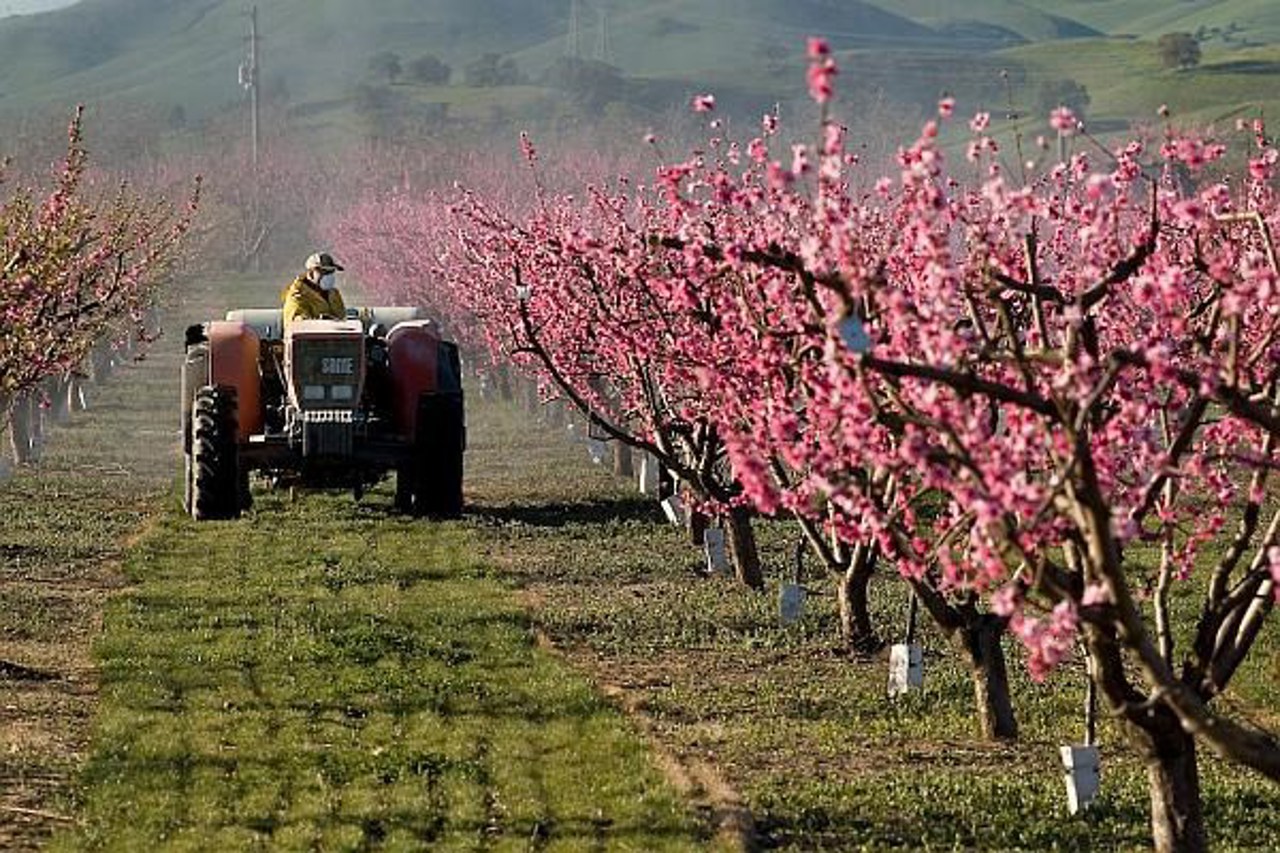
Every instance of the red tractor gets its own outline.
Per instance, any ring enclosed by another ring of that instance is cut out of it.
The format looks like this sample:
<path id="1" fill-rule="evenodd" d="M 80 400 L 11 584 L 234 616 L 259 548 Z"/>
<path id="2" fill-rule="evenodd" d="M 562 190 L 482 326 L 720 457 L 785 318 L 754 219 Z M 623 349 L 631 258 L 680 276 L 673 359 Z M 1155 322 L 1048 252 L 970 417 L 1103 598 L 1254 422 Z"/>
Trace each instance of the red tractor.
<path id="1" fill-rule="evenodd" d="M 182 381 L 185 508 L 196 520 L 233 519 L 250 506 L 249 473 L 257 470 L 275 485 L 351 489 L 358 499 L 389 472 L 396 472 L 396 509 L 419 516 L 454 517 L 461 515 L 465 427 L 459 347 L 443 339 L 438 326 L 416 308 L 349 308 L 346 320 L 299 320 L 284 328 L 281 309 L 232 310 L 226 318 L 188 327 Z"/>

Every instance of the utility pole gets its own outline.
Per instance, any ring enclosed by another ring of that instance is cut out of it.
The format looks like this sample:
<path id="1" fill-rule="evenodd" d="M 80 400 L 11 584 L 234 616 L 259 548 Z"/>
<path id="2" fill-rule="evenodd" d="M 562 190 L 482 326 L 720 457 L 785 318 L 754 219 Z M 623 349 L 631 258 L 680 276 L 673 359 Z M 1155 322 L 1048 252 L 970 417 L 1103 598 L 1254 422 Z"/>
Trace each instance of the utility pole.
<path id="1" fill-rule="evenodd" d="M 580 0 L 571 0 L 570 9 L 569 29 L 566 48 L 566 54 L 573 59 L 580 59 L 582 55 L 582 40 Z"/>
<path id="2" fill-rule="evenodd" d="M 257 167 L 259 159 L 260 134 L 259 93 L 259 61 L 257 19 L 257 5 L 250 7 L 249 57 L 239 68 L 239 83 L 250 93 L 251 109 L 250 127 L 251 137 L 252 164 Z"/>

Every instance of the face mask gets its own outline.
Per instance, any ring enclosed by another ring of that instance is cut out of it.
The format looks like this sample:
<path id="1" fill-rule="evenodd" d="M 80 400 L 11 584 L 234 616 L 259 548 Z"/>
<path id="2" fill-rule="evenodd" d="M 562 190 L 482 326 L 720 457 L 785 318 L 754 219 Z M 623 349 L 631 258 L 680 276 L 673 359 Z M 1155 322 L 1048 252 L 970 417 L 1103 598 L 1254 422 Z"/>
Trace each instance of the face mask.
<path id="1" fill-rule="evenodd" d="M 322 275 L 318 283 L 319 288 L 327 292 L 336 289 L 336 276 L 332 273 L 327 273 Z"/>

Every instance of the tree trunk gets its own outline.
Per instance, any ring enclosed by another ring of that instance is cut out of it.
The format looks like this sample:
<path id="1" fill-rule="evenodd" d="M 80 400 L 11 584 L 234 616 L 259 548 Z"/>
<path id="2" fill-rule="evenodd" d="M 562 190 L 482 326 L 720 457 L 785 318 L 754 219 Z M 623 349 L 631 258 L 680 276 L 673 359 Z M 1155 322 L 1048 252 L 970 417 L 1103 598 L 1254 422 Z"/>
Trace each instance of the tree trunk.
<path id="1" fill-rule="evenodd" d="M 0 393 L 0 440 L 8 433 L 10 428 L 9 416 L 12 400 L 8 395 Z M 0 452 L 0 483 L 4 482 L 10 478 L 12 471 L 8 457 Z"/>
<path id="2" fill-rule="evenodd" d="M 540 412 L 540 403 L 538 386 L 536 382 L 527 380 L 524 384 L 524 406 L 526 413 L 532 416 L 537 416 Z"/>
<path id="3" fill-rule="evenodd" d="M 29 395 L 23 395 L 16 398 L 9 410 L 9 430 L 13 462 L 19 465 L 28 463 L 32 461 L 32 434 L 31 427 L 32 407 Z"/>
<path id="4" fill-rule="evenodd" d="M 32 463 L 41 461 L 45 440 L 45 410 L 42 404 L 42 398 L 38 392 L 33 392 L 27 396 L 27 401 L 30 408 L 30 420 L 29 424 L 30 436 L 30 455 Z"/>
<path id="5" fill-rule="evenodd" d="M 623 442 L 614 440 L 613 445 L 613 465 L 614 475 L 630 478 L 635 476 L 635 472 L 632 448 Z"/>
<path id="6" fill-rule="evenodd" d="M 512 402 L 514 397 L 510 372 L 505 365 L 499 365 L 493 369 L 493 376 L 501 399 L 506 402 Z"/>
<path id="7" fill-rule="evenodd" d="M 847 649 L 851 652 L 859 654 L 871 654 L 883 647 L 883 643 L 874 630 L 869 610 L 868 588 L 876 563 L 873 549 L 860 546 L 837 584 L 837 592 L 841 633 Z"/>
<path id="8" fill-rule="evenodd" d="M 1005 656 L 1001 641 L 1005 626 L 1004 620 L 992 614 L 983 614 L 963 629 L 962 638 L 969 658 L 981 733 L 985 739 L 1015 740 L 1018 735 L 1018 727 L 1012 704 Z"/>
<path id="9" fill-rule="evenodd" d="M 70 390 L 72 383 L 72 378 L 70 372 L 64 372 L 59 376 L 50 379 L 45 387 L 50 399 L 50 405 L 49 414 L 54 423 L 64 424 L 70 419 Z"/>
<path id="10" fill-rule="evenodd" d="M 738 581 L 744 585 L 756 589 L 762 589 L 764 584 L 761 566 L 756 542 L 750 521 L 750 514 L 745 508 L 735 507 L 726 518 L 726 527 L 728 556 Z"/>
<path id="11" fill-rule="evenodd" d="M 113 365 L 112 351 L 107 345 L 99 345 L 91 351 L 89 360 L 90 378 L 96 384 L 103 384 L 109 380 Z"/>
<path id="12" fill-rule="evenodd" d="M 1175 714 L 1160 705 L 1150 715 L 1150 726 L 1130 724 L 1131 733 L 1141 748 L 1147 765 L 1152 809 L 1151 817 L 1154 849 L 1159 853 L 1198 853 L 1207 849 L 1207 840 L 1204 826 L 1195 739 L 1183 730 Z"/>
<path id="13" fill-rule="evenodd" d="M 686 512 L 686 529 L 691 545 L 701 548 L 705 543 L 704 535 L 709 526 L 710 520 L 705 514 L 690 508 Z"/>
<path id="14" fill-rule="evenodd" d="M 84 395 L 83 386 L 83 380 L 80 374 L 71 374 L 67 385 L 66 404 L 69 412 L 80 412 L 87 410 L 87 403 Z"/>

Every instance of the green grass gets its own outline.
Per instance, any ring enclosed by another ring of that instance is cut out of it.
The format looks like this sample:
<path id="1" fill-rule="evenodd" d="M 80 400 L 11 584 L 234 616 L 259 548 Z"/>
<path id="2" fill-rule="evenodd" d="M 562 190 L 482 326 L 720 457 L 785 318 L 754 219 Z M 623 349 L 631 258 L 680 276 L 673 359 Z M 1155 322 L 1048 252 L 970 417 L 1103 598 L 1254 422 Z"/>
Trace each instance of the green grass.
<path id="1" fill-rule="evenodd" d="M 474 535 L 462 527 L 397 519 L 384 492 L 355 507 L 348 496 L 313 495 L 292 505 L 284 495 L 261 495 L 254 517 L 235 523 L 198 525 L 172 513 L 137 546 L 125 569 L 136 586 L 107 609 L 107 632 L 98 646 L 103 692 L 93 755 L 86 772 L 85 828 L 58 840 L 54 849 L 232 849 L 262 843 L 277 849 L 387 849 L 521 847 L 532 837 L 548 849 L 686 849 L 700 842 L 701 827 L 651 766 L 643 744 L 585 680 L 534 647 L 527 613 L 476 557 Z"/>

